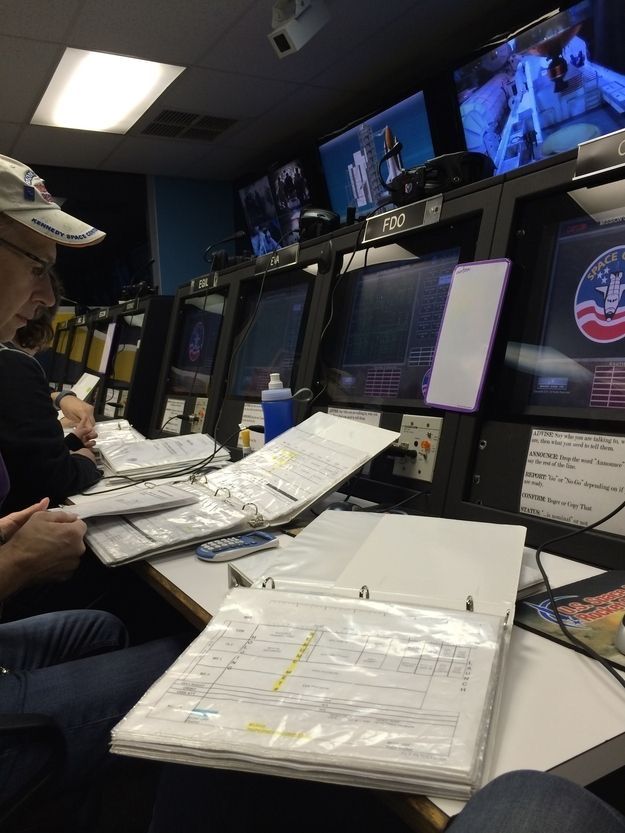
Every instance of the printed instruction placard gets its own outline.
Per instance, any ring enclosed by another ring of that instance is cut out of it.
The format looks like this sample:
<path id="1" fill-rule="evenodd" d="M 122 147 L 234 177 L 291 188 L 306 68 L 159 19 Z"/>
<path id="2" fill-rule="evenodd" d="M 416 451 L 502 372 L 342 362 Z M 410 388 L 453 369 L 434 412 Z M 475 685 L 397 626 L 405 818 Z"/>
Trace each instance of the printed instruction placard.
<path id="1" fill-rule="evenodd" d="M 625 437 L 617 436 L 565 432 L 533 429 L 524 475 L 520 503 L 521 512 L 576 525 L 587 525 L 612 511 L 625 499 Z M 599 528 L 617 534 L 625 535 L 625 509 Z"/>

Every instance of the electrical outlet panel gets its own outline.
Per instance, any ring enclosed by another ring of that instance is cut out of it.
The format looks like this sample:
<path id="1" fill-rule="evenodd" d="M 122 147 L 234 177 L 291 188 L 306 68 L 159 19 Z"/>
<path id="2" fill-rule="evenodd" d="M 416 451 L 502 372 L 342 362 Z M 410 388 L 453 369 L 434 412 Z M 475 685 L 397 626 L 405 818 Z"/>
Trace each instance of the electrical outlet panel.
<path id="1" fill-rule="evenodd" d="M 442 417 L 403 414 L 401 423 L 400 436 L 394 447 L 411 453 L 396 459 L 393 466 L 393 474 L 399 476 L 423 481 L 432 482 L 443 421 Z"/>

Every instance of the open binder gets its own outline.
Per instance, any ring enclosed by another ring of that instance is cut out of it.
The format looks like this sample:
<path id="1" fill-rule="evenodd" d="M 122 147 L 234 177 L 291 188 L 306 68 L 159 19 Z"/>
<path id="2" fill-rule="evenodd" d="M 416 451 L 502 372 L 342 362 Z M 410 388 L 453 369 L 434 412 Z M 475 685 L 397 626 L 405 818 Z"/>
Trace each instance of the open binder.
<path id="1" fill-rule="evenodd" d="M 397 438 L 394 432 L 319 412 L 275 439 L 253 454 L 223 469 L 177 484 L 195 497 L 197 501 L 191 506 L 151 514 L 135 514 L 130 518 L 95 518 L 89 521 L 86 542 L 103 563 L 111 566 L 193 545 L 213 538 L 286 523 L 324 495 L 334 490 L 369 460 Z"/>
<path id="2" fill-rule="evenodd" d="M 333 587 L 281 590 L 279 580 L 266 576 L 261 587 L 231 589 L 216 617 L 113 731 L 112 751 L 126 755 L 352 785 L 466 799 L 483 784 L 492 741 L 503 667 L 512 623 L 511 616 L 520 569 L 525 528 L 429 518 L 382 515 L 373 529 L 368 517 L 366 533 Z M 327 522 L 326 512 L 301 535 L 328 541 L 336 536 L 336 523 L 345 525 L 344 542 L 358 522 L 347 516 Z M 288 548 L 289 557 L 297 560 L 298 541 Z"/>

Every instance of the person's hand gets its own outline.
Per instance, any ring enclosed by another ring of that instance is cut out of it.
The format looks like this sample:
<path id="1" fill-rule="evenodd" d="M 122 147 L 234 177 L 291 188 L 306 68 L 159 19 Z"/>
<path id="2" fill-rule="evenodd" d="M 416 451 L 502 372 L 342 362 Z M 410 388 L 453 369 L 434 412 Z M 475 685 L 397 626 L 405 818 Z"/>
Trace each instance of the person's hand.
<path id="1" fill-rule="evenodd" d="M 61 581 L 66 579 L 77 569 L 81 556 L 85 550 L 83 539 L 87 528 L 85 523 L 74 515 L 64 511 L 46 512 L 40 511 L 34 513 L 13 535 L 9 542 L 0 549 L 0 560 L 10 559 L 19 572 L 20 586 L 49 581 Z"/>
<path id="2" fill-rule="evenodd" d="M 73 433 L 75 433 L 85 447 L 90 448 L 94 446 L 98 435 L 94 427 L 95 423 L 91 422 L 87 416 L 84 416 L 75 427 L 72 428 Z"/>
<path id="3" fill-rule="evenodd" d="M 0 519 L 0 532 L 5 542 L 9 540 L 19 528 L 21 528 L 26 522 L 35 512 L 44 511 L 48 508 L 49 502 L 49 498 L 44 498 L 39 502 L 30 506 L 23 510 L 11 513 L 1 518 Z"/>
<path id="4" fill-rule="evenodd" d="M 95 464 L 97 464 L 97 460 L 94 454 L 90 448 L 86 448 L 79 449 L 70 453 L 77 455 L 83 456 L 85 457 Z"/>
<path id="5" fill-rule="evenodd" d="M 63 416 L 69 420 L 71 425 L 77 426 L 84 422 L 91 429 L 95 428 L 94 407 L 75 396 L 64 396 L 59 403 Z"/>

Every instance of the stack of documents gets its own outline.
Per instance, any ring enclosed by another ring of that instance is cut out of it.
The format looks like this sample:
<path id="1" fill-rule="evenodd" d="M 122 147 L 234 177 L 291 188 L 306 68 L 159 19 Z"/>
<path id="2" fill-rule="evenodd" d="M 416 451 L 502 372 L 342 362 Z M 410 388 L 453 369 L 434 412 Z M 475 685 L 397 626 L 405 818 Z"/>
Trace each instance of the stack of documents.
<path id="1" fill-rule="evenodd" d="M 498 683 L 503 640 L 503 621 L 492 615 L 278 591 L 240 588 L 230 592 L 217 616 L 113 732 L 112 752 L 131 756 L 383 789 L 467 799 L 480 783 L 491 716 Z"/>
<path id="2" fill-rule="evenodd" d="M 253 454 L 227 467 L 181 485 L 198 499 L 194 506 L 145 515 L 133 515 L 133 519 L 95 519 L 88 524 L 87 543 L 104 564 L 113 565 L 182 548 L 214 538 L 286 523 L 324 495 L 333 491 L 369 460 L 397 438 L 397 433 L 322 413 L 318 413 L 275 439 Z M 171 443 L 190 438 L 186 436 L 152 443 Z"/>
<path id="3" fill-rule="evenodd" d="M 186 506 L 196 503 L 198 498 L 185 489 L 173 485 L 152 483 L 141 483 L 109 492 L 73 496 L 71 506 L 65 505 L 58 507 L 58 511 L 67 511 L 83 519 L 101 516 L 114 516 L 150 512 L 155 512 L 176 507 Z"/>
<path id="4" fill-rule="evenodd" d="M 229 460 L 230 456 L 227 450 L 219 447 L 217 441 L 205 434 L 189 434 L 183 436 L 153 440 L 144 439 L 133 442 L 106 442 L 101 448 L 102 457 L 109 468 L 115 475 L 122 475 L 148 477 L 156 475 L 186 471 L 205 462 L 209 465 Z"/>
<path id="5" fill-rule="evenodd" d="M 510 613 L 516 596 L 525 534 L 524 527 L 388 514 L 373 518 L 329 512 L 314 521 L 286 552 L 296 563 L 300 554 L 308 581 L 307 590 L 285 571 L 275 570 L 275 587 L 233 588 L 210 624 L 114 730 L 112 751 L 133 756 L 352 785 L 466 799 L 483 784 L 493 743 L 503 669 L 512 627 Z M 339 540 L 350 556 L 322 575 L 306 557 L 314 547 L 318 561 L 334 560 Z"/>
<path id="6" fill-rule="evenodd" d="M 117 445 L 144 440 L 144 436 L 130 425 L 128 421 L 124 419 L 115 419 L 113 420 L 101 421 L 96 423 L 97 441 L 97 448 L 99 449 L 109 444 Z"/>

